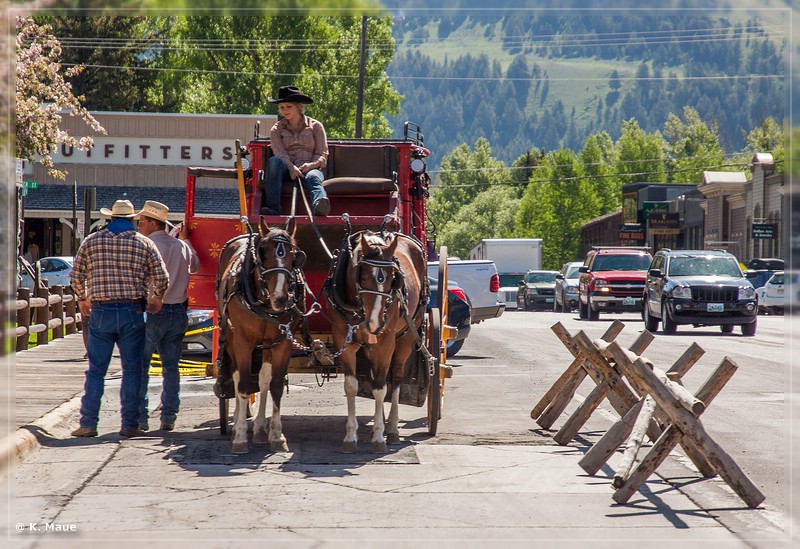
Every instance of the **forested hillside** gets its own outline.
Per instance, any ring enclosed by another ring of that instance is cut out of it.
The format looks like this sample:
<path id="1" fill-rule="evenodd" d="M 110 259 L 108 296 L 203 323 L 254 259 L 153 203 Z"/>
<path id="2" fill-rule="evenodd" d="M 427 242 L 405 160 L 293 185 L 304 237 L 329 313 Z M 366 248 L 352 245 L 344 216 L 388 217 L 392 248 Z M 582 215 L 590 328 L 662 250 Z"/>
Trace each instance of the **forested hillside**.
<path id="1" fill-rule="evenodd" d="M 726 18 L 691 14 L 684 16 L 601 16 L 583 13 L 574 17 L 530 14 L 500 17 L 474 16 L 408 16 L 395 18 L 393 33 L 396 43 L 395 57 L 388 70 L 394 88 L 405 97 L 399 114 L 389 118 L 392 128 L 401 128 L 404 120 L 413 120 L 423 127 L 427 144 L 442 156 L 463 143 L 473 144 L 480 136 L 489 140 L 494 156 L 509 164 L 532 147 L 545 151 L 564 147 L 579 151 L 590 134 L 605 130 L 616 140 L 624 121 L 635 118 L 643 130 L 650 132 L 663 128 L 669 113 L 679 114 L 685 105 L 695 108 L 705 122 L 718 128 L 720 143 L 727 152 L 742 150 L 746 134 L 769 116 L 783 122 L 785 107 L 784 47 L 787 29 L 780 21 L 752 17 Z"/>

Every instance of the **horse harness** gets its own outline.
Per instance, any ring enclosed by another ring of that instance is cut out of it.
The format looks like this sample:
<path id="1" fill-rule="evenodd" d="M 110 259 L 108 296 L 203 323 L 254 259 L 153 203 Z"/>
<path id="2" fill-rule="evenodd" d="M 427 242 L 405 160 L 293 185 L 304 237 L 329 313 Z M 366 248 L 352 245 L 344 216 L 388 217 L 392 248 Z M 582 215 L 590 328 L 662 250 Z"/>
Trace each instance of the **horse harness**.
<path id="1" fill-rule="evenodd" d="M 252 314 L 275 325 L 279 328 L 281 335 L 264 349 L 273 347 L 281 343 L 284 337 L 294 341 L 294 336 L 291 327 L 298 316 L 305 318 L 305 314 L 298 306 L 298 292 L 304 290 L 305 284 L 303 280 L 299 280 L 298 271 L 305 257 L 302 251 L 296 249 L 296 254 L 303 254 L 301 258 L 296 256 L 292 269 L 281 266 L 265 268 L 258 248 L 262 239 L 267 238 L 277 243 L 275 254 L 278 259 L 285 258 L 293 247 L 290 237 L 281 233 L 256 237 L 251 232 L 248 237 L 248 242 L 240 261 L 240 267 L 233 285 L 227 288 L 221 314 L 226 318 L 229 301 L 236 295 L 240 295 L 243 306 Z M 280 273 L 285 274 L 288 278 L 289 305 L 286 310 L 276 313 L 269 306 L 270 295 L 266 285 L 266 278 Z M 280 322 L 288 316 L 288 321 Z"/>
<path id="2" fill-rule="evenodd" d="M 383 258 L 380 250 L 374 250 L 362 257 L 356 265 L 356 286 L 357 302 L 355 306 L 346 302 L 343 296 L 344 274 L 356 247 L 353 243 L 358 241 L 364 231 L 352 235 L 346 234 L 342 246 L 332 262 L 324 287 L 333 309 L 341 316 L 347 320 L 348 330 L 343 347 L 333 354 L 334 358 L 342 354 L 350 344 L 364 346 L 365 344 L 356 340 L 355 330 L 365 319 L 363 295 L 368 294 L 384 297 L 380 327 L 376 335 L 380 335 L 385 330 L 388 311 L 398 298 L 401 315 L 406 319 L 407 327 L 395 337 L 400 337 L 410 330 L 414 333 L 418 344 L 422 341 L 413 323 L 413 319 L 423 307 L 426 307 L 429 299 L 429 291 L 426 277 L 421 288 L 419 303 L 412 316 L 408 310 L 408 291 L 403 273 L 397 257 Z M 363 288 L 360 284 L 360 271 L 363 265 L 377 268 L 376 280 L 379 284 L 386 280 L 386 270 L 391 271 L 392 284 L 388 292 Z M 417 240 L 401 233 L 394 233 L 394 238 L 407 237 L 423 249 Z"/>

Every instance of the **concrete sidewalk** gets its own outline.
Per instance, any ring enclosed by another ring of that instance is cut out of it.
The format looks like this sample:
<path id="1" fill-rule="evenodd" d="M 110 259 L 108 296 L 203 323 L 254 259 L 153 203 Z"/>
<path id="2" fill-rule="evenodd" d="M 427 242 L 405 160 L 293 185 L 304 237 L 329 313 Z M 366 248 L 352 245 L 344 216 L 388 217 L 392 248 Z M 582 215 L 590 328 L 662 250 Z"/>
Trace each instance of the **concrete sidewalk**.
<path id="1" fill-rule="evenodd" d="M 23 458 L 30 452 L 38 448 L 37 432 L 48 432 L 57 427 L 69 429 L 77 427 L 80 402 L 88 361 L 83 358 L 85 351 L 82 335 L 77 333 L 53 341 L 47 344 L 16 353 L 12 358 L 13 370 L 9 373 L 13 402 L 8 408 L 2 410 L 4 424 L 8 426 L 9 436 L 0 443 L 0 471 L 5 471 L 14 462 Z M 122 367 L 116 350 L 108 369 L 107 380 L 118 376 Z"/>

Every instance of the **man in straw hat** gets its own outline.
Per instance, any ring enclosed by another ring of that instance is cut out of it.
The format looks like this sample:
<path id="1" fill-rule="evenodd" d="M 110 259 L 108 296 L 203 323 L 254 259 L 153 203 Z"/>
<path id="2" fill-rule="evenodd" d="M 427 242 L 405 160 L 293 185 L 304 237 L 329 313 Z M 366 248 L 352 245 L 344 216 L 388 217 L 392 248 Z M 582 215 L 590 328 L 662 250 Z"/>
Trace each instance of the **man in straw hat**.
<path id="1" fill-rule="evenodd" d="M 122 366 L 122 378 L 120 392 L 122 420 L 119 434 L 124 437 L 144 436 L 144 432 L 138 429 L 139 403 L 138 395 L 141 378 L 141 364 L 145 338 L 144 312 L 146 307 L 153 313 L 161 309 L 161 300 L 168 287 L 169 276 L 160 254 L 154 243 L 136 231 L 132 219 L 137 213 L 129 200 L 117 200 L 111 209 L 101 208 L 100 212 L 111 218 L 106 227 L 86 237 L 76 255 L 70 278 L 83 318 L 89 318 L 88 358 L 89 366 L 85 373 L 84 394 L 81 401 L 80 427 L 71 434 L 76 437 L 96 437 L 105 377 L 115 345 L 119 348 Z M 151 289 L 152 294 L 148 303 L 148 293 Z"/>
<path id="2" fill-rule="evenodd" d="M 149 370 L 153 353 L 157 350 L 161 361 L 162 379 L 160 430 L 173 431 L 180 404 L 180 385 L 179 362 L 182 350 L 182 341 L 188 326 L 187 314 L 189 275 L 199 269 L 199 258 L 188 240 L 188 229 L 183 224 L 176 238 L 166 232 L 167 227 L 174 227 L 168 220 L 169 207 L 159 202 L 147 200 L 138 216 L 138 226 L 140 233 L 148 237 L 157 247 L 166 265 L 169 276 L 169 286 L 163 297 L 163 304 L 160 311 L 148 314 L 146 318 L 146 339 L 142 364 L 142 376 L 140 386 L 139 430 L 149 430 L 148 394 Z"/>
<path id="3" fill-rule="evenodd" d="M 269 103 L 277 103 L 281 119 L 270 130 L 270 144 L 273 154 L 269 159 L 265 187 L 265 206 L 261 211 L 261 215 L 277 215 L 281 213 L 281 195 L 283 183 L 299 179 L 310 194 L 314 215 L 327 216 L 330 212 L 330 203 L 323 186 L 324 175 L 322 171 L 326 166 L 329 153 L 325 129 L 322 123 L 305 115 L 305 105 L 314 103 L 310 97 L 301 93 L 297 87 L 285 86 L 279 89 L 278 97 L 269 99 Z"/>

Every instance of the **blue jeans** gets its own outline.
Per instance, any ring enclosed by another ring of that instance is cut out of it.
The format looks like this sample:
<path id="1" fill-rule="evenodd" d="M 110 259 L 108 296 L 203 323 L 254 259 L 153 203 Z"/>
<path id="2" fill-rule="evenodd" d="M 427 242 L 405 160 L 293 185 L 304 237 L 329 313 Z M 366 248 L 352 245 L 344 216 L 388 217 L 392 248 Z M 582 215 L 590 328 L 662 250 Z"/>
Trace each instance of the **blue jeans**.
<path id="1" fill-rule="evenodd" d="M 154 352 L 158 351 L 162 365 L 161 423 L 174 423 L 180 406 L 180 385 L 179 362 L 182 351 L 182 341 L 188 326 L 187 308 L 185 304 L 164 304 L 158 314 L 146 313 L 146 338 L 142 360 L 141 379 L 138 394 L 140 398 L 138 424 L 147 424 L 149 416 L 149 404 L 148 391 L 150 363 Z"/>
<path id="2" fill-rule="evenodd" d="M 284 182 L 293 182 L 290 178 L 288 169 L 280 158 L 273 156 L 268 160 L 268 170 L 265 185 L 265 207 L 270 209 L 279 214 L 281 213 L 281 195 Z M 309 192 L 311 200 L 312 207 L 315 207 L 319 201 L 327 196 L 323 186 L 324 174 L 318 169 L 312 169 L 307 172 L 301 180 L 303 187 Z"/>
<path id="3" fill-rule="evenodd" d="M 81 401 L 80 427 L 97 428 L 105 378 L 115 345 L 119 348 L 122 366 L 122 378 L 120 391 L 122 428 L 137 428 L 139 401 L 138 393 L 141 377 L 141 362 L 145 339 L 144 310 L 143 304 L 107 304 L 95 303 L 92 308 L 89 324 L 88 354 L 89 366 L 85 373 L 84 394 Z"/>

